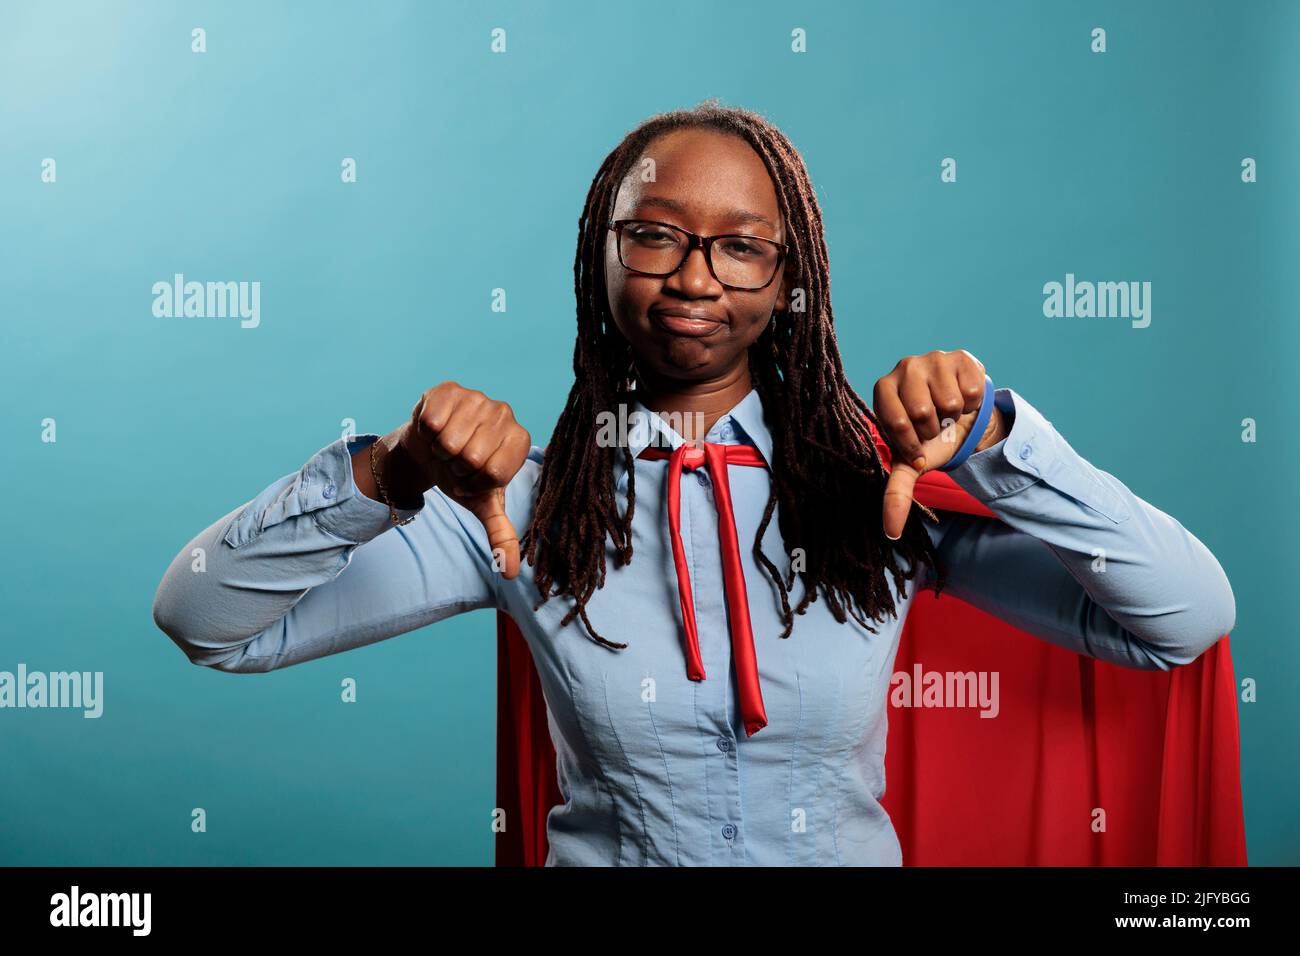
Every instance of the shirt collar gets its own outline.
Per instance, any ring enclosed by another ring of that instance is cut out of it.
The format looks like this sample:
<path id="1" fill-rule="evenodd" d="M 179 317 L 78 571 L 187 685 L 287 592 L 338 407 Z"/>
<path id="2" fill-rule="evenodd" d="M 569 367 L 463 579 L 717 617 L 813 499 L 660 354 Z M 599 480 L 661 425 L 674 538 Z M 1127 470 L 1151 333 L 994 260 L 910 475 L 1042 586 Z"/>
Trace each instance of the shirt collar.
<path id="1" fill-rule="evenodd" d="M 705 437 L 706 441 L 722 444 L 753 444 L 771 467 L 772 436 L 766 422 L 765 412 L 760 393 L 752 387 L 745 397 L 717 420 Z M 634 397 L 627 413 L 627 445 L 633 458 L 653 444 L 673 450 L 686 443 L 686 439 L 661 416 L 649 409 Z M 617 487 L 621 491 L 625 488 L 626 478 L 621 455 L 616 455 L 615 462 Z"/>

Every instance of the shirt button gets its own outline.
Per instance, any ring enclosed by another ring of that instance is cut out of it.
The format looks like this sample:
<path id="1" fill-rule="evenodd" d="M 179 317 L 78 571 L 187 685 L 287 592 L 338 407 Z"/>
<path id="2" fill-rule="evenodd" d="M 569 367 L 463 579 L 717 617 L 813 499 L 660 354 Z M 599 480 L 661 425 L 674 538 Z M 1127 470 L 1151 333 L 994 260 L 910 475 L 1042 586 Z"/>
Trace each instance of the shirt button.
<path id="1" fill-rule="evenodd" d="M 718 749 L 724 753 L 730 752 L 731 747 L 731 742 L 726 738 L 719 738 L 716 743 Z"/>
<path id="2" fill-rule="evenodd" d="M 737 828 L 731 824 L 726 824 L 721 829 L 722 835 L 728 840 L 733 840 L 737 833 Z"/>
<path id="3" fill-rule="evenodd" d="M 323 497 L 327 499 L 333 498 L 336 492 L 336 488 L 335 484 L 331 482 L 325 486 L 322 492 Z"/>
<path id="4" fill-rule="evenodd" d="M 695 472 L 698 483 L 702 486 L 708 485 L 709 481 L 707 473 L 702 470 L 698 470 Z"/>
<path id="5" fill-rule="evenodd" d="M 1019 453 L 1020 459 L 1028 459 L 1031 455 L 1032 451 L 1031 444 L 1027 443 L 1021 446 Z"/>

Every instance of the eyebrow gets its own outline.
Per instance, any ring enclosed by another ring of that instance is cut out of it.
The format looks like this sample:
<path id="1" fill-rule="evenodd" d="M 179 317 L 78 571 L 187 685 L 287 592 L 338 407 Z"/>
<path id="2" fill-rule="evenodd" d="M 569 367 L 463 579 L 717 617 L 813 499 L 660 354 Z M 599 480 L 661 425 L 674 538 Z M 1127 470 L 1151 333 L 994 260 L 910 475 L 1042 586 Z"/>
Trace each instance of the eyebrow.
<path id="1" fill-rule="evenodd" d="M 762 223 L 776 231 L 777 225 L 766 217 L 760 214 L 746 210 L 732 210 L 722 215 L 729 221 L 735 221 L 749 223 Z M 650 206 L 668 209 L 683 214 L 687 212 L 685 205 L 677 200 L 666 197 L 648 196 L 641 198 L 638 202 L 637 206 Z"/>

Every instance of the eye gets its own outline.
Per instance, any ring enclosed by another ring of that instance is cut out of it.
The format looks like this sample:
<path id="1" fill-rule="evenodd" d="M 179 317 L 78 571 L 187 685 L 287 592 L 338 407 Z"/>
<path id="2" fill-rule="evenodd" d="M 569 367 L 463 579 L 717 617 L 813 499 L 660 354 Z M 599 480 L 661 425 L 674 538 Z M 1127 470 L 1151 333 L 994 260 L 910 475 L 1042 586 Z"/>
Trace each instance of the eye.
<path id="1" fill-rule="evenodd" d="M 637 223 L 626 226 L 624 232 L 630 238 L 641 244 L 676 244 L 678 239 L 675 233 L 660 225 L 649 223 Z"/>
<path id="2" fill-rule="evenodd" d="M 719 241 L 720 249 L 729 257 L 738 259 L 751 258 L 762 258 L 772 254 L 772 247 L 767 244 L 757 240 L 739 236 L 725 238 Z"/>

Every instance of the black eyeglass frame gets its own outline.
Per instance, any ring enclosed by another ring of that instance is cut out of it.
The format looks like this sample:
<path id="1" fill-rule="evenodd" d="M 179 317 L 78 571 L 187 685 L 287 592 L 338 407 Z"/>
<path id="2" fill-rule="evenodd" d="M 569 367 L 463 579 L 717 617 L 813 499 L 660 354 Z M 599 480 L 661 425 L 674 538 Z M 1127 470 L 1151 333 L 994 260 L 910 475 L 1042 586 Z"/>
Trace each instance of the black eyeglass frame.
<path id="1" fill-rule="evenodd" d="M 760 291 L 769 287 L 780 273 L 789 251 L 788 245 L 765 237 L 743 234 L 722 234 L 711 236 L 700 236 L 673 224 L 652 220 L 634 219 L 609 220 L 606 227 L 615 231 L 617 252 L 620 263 L 628 272 L 654 277 L 667 277 L 681 270 L 693 250 L 698 247 L 703 251 L 707 266 L 714 279 L 726 288 L 741 291 Z M 621 242 L 623 228 L 630 223 L 643 223 L 665 227 L 688 237 L 688 243 L 677 266 L 668 272 L 647 272 L 631 268 L 623 259 Z M 718 277 L 712 261 L 712 246 L 718 239 L 736 238 L 762 242 L 776 247 L 778 251 L 777 259 L 771 276 L 763 285 L 755 287 L 736 286 L 725 282 Z"/>

